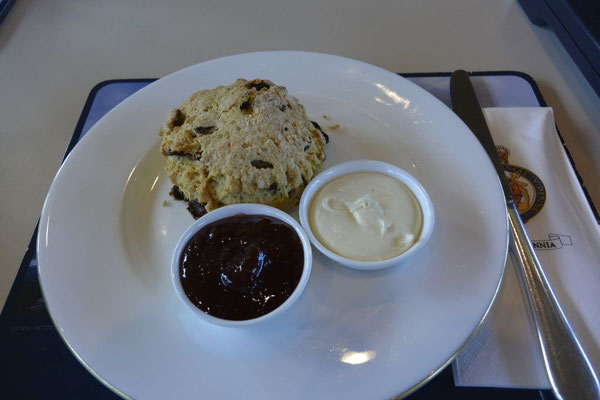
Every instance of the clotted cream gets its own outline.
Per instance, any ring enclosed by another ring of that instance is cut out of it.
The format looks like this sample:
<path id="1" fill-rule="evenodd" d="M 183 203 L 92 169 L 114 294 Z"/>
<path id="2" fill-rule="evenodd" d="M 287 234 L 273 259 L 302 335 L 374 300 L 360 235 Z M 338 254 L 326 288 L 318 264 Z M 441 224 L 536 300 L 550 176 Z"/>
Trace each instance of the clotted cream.
<path id="1" fill-rule="evenodd" d="M 376 172 L 357 172 L 340 177 L 324 185 L 314 197 L 309 210 L 310 223 L 314 234 L 328 249 L 342 256 L 361 261 L 374 261 L 392 258 L 408 250 L 418 238 L 422 228 L 423 218 L 421 207 L 412 192 L 405 184 L 390 176 Z"/>

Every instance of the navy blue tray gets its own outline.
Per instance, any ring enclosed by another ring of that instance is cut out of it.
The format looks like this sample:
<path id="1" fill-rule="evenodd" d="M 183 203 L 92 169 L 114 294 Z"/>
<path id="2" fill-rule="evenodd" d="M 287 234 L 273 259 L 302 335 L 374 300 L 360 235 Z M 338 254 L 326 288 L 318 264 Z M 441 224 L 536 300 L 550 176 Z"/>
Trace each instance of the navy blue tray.
<path id="1" fill-rule="evenodd" d="M 36 227 L 0 317 L 0 399 L 33 398 L 62 398 L 112 399 L 120 398 L 92 376 L 78 361 L 61 339 L 48 314 L 39 285 L 35 249 Z M 451 367 L 448 367 L 422 388 L 407 398 L 413 400 L 438 399 L 501 399 L 530 400 L 555 399 L 550 390 L 535 390 L 455 387 Z M 65 155 L 69 153 L 82 136 L 106 113 L 126 98 L 153 81 L 154 79 L 105 80 L 93 88 L 86 102 Z M 471 75 L 477 77 L 504 77 L 531 93 L 528 105 L 546 105 L 537 87 L 529 76 L 516 72 L 476 72 Z M 429 88 L 434 95 L 443 100 L 447 100 L 447 81 L 450 73 L 431 74 L 401 74 L 421 86 Z M 483 91 L 477 93 L 482 97 L 482 106 L 495 100 Z M 524 105 L 516 97 L 506 105 Z M 513 87 L 510 94 L 519 94 L 519 88 Z"/>

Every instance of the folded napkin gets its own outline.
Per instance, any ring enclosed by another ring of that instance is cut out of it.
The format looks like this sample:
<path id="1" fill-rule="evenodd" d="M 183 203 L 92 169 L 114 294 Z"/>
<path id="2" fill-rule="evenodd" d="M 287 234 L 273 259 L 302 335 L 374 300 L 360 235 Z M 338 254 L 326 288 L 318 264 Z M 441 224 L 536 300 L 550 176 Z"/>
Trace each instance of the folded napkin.
<path id="1" fill-rule="evenodd" d="M 486 108 L 484 113 L 507 172 L 511 175 L 511 186 L 521 207 L 520 212 L 526 221 L 526 229 L 533 243 L 544 270 L 559 301 L 598 375 L 600 370 L 600 230 L 556 132 L 551 108 Z M 462 386 L 479 386 L 533 388 L 549 388 L 550 384 L 546 376 L 541 351 L 537 342 L 535 328 L 515 266 L 509 254 L 504 278 L 495 303 L 477 334 L 457 358 L 453 365 L 455 384 Z"/>

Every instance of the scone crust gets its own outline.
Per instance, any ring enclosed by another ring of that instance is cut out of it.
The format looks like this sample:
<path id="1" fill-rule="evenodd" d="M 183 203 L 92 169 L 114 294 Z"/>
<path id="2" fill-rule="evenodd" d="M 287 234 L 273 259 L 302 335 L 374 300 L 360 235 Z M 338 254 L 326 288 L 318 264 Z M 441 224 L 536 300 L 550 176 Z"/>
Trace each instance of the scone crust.
<path id="1" fill-rule="evenodd" d="M 170 179 L 189 200 L 198 200 L 209 211 L 225 205 L 237 203 L 262 203 L 286 210 L 296 205 L 306 184 L 319 172 L 325 157 L 325 139 L 308 117 L 304 108 L 296 98 L 288 95 L 286 88 L 264 79 L 251 80 L 238 79 L 234 84 L 196 92 L 177 109 L 173 110 L 160 130 L 162 154 L 166 156 L 166 171 Z"/>

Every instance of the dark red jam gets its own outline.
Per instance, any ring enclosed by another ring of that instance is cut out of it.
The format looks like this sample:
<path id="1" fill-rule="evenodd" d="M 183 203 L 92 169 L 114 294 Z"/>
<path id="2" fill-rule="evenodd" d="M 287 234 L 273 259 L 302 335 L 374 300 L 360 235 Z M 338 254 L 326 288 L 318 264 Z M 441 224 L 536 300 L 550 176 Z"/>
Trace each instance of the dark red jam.
<path id="1" fill-rule="evenodd" d="M 300 279 L 303 269 L 304 257 L 302 243 L 294 229 L 280 220 L 264 215 L 251 215 L 239 214 L 209 224 L 194 235 L 186 245 L 181 255 L 179 272 L 183 289 L 189 299 L 201 310 L 213 316 L 229 320 L 246 320 L 259 317 L 272 311 L 279 306 L 292 294 Z"/>

